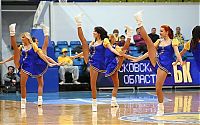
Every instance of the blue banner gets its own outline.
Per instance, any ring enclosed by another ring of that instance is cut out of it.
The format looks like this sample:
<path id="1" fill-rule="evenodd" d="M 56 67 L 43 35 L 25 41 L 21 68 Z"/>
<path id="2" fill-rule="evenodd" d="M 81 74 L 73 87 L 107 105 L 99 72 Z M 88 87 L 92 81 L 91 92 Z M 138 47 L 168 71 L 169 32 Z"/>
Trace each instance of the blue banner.
<path id="1" fill-rule="evenodd" d="M 139 62 L 136 63 L 125 60 L 119 72 L 119 75 L 120 87 L 122 87 L 145 86 L 155 86 L 156 80 L 156 72 L 154 71 L 153 70 L 149 60 L 146 60 Z M 173 71 L 171 76 L 168 76 L 164 83 L 164 86 L 195 86 L 200 85 L 200 73 L 198 70 L 198 68 L 195 61 L 193 60 L 187 60 L 187 62 L 182 66 L 179 65 L 173 66 Z M 111 78 L 105 78 L 104 74 L 99 74 L 99 76 L 97 82 L 97 86 L 100 87 L 111 87 L 113 86 Z"/>

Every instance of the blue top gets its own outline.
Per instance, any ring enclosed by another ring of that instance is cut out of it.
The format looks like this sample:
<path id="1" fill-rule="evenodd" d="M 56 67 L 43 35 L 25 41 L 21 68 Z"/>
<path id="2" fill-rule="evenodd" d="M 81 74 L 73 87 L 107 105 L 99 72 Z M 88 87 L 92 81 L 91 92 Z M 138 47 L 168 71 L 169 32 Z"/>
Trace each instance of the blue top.
<path id="1" fill-rule="evenodd" d="M 108 48 L 106 48 L 105 55 L 105 61 L 106 71 L 105 76 L 107 77 L 108 76 L 112 76 L 110 75 L 114 74 L 118 67 L 118 63 L 119 61 L 117 55 L 114 53 Z M 116 45 L 111 46 L 114 48 L 116 48 Z"/>
<path id="2" fill-rule="evenodd" d="M 177 39 L 173 39 L 170 45 L 164 46 L 160 46 L 160 44 L 161 40 L 159 39 L 153 44 L 157 44 L 158 48 L 157 49 L 157 62 L 155 67 L 157 72 L 157 69 L 158 67 L 162 70 L 166 72 L 166 73 L 171 75 L 173 71 L 173 68 L 172 63 L 175 61 L 174 56 L 174 51 L 173 46 L 178 46 L 179 42 Z"/>
<path id="3" fill-rule="evenodd" d="M 191 47 L 191 50 L 193 54 L 195 60 L 199 71 L 200 71 L 200 44 L 199 42 L 196 48 L 197 49 L 192 49 Z"/>
<path id="4" fill-rule="evenodd" d="M 89 51 L 90 49 L 89 58 L 89 63 L 92 68 L 98 72 L 105 72 L 105 61 L 104 63 L 105 59 L 105 47 L 103 46 L 103 42 L 102 44 L 97 46 L 93 45 L 90 46 Z"/>
<path id="5" fill-rule="evenodd" d="M 41 76 L 45 73 L 48 68 L 48 67 L 47 63 L 42 60 L 39 56 L 37 52 L 36 53 L 34 49 L 32 45 L 31 49 L 27 50 L 23 50 L 25 49 L 23 47 L 21 51 L 20 62 L 20 70 L 21 70 L 25 73 L 32 77 L 36 77 Z M 40 49 L 36 50 L 39 51 L 39 50 Z"/>

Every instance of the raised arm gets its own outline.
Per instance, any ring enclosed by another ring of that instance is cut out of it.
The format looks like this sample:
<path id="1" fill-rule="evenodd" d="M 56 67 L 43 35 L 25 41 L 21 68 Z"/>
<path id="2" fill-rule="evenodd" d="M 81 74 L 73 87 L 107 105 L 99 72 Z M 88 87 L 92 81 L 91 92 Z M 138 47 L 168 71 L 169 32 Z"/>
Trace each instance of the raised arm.
<path id="1" fill-rule="evenodd" d="M 114 49 L 110 43 L 109 39 L 107 38 L 105 38 L 103 42 L 104 47 L 107 48 L 115 54 L 119 56 L 121 56 L 121 54 L 115 49 Z"/>
<path id="2" fill-rule="evenodd" d="M 109 45 L 106 47 L 110 49 L 110 51 L 111 51 L 117 55 L 120 56 L 122 56 L 120 53 L 109 44 Z"/>
<path id="3" fill-rule="evenodd" d="M 32 43 L 32 45 L 34 52 L 36 52 L 40 58 L 48 64 L 48 66 L 51 66 L 49 67 L 54 66 L 52 63 L 50 63 L 46 57 L 46 56 L 40 48 L 38 48 L 38 46 L 34 43 Z"/>
<path id="4" fill-rule="evenodd" d="M 71 59 L 79 58 L 83 58 L 83 52 L 82 52 L 78 54 L 73 56 L 70 56 Z"/>
<path id="5" fill-rule="evenodd" d="M 181 57 L 181 53 L 180 55 L 178 48 L 179 43 L 177 39 L 173 39 L 172 41 L 172 45 L 174 50 L 174 52 L 177 58 L 177 62 L 180 62 L 182 66 L 183 62 Z"/>
<path id="6" fill-rule="evenodd" d="M 145 53 L 144 55 L 137 57 L 132 56 L 128 55 L 124 55 L 125 58 L 134 62 L 138 62 L 143 60 L 147 58 L 149 56 L 148 53 L 149 52 Z"/>

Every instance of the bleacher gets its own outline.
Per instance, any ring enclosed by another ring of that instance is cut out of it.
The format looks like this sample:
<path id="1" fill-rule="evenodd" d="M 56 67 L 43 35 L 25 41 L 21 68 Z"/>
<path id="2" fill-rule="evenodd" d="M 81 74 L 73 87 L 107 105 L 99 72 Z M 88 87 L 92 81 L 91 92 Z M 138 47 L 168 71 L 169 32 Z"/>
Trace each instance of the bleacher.
<path id="1" fill-rule="evenodd" d="M 55 52 L 55 57 L 58 58 L 58 56 L 62 55 L 61 52 L 61 51 L 63 48 L 67 48 L 69 52 L 68 51 L 68 56 L 72 56 L 78 54 L 76 53 L 80 53 L 81 52 L 76 52 L 74 49 L 74 48 L 79 47 L 81 47 L 81 42 L 79 41 L 71 41 L 68 45 L 68 42 L 66 41 L 57 41 L 57 46 L 56 44 L 54 48 Z M 137 57 L 142 55 L 143 54 L 138 52 L 138 48 L 132 44 L 131 44 L 129 48 L 129 50 L 128 54 L 132 56 Z M 74 65 L 76 65 L 80 67 L 81 68 L 79 68 L 81 72 L 82 70 L 81 66 L 85 65 L 84 64 L 84 60 L 82 59 L 75 59 L 74 61 Z M 192 59 L 193 58 L 193 54 L 192 53 L 187 51 L 184 56 L 186 58 Z M 179 50 L 180 52 L 183 48 L 183 46 L 179 46 Z M 89 45 L 89 43 L 92 41 L 87 41 Z"/>

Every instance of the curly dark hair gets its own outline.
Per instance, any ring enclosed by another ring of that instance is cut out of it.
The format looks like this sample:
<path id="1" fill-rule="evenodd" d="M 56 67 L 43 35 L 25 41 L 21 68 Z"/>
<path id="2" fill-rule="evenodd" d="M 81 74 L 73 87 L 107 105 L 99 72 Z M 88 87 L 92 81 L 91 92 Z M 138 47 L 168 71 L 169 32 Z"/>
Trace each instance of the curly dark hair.
<path id="1" fill-rule="evenodd" d="M 101 40 L 105 40 L 103 39 L 108 38 L 107 32 L 103 27 L 97 26 L 99 27 L 95 27 L 94 29 L 98 34 L 99 32 Z"/>
<path id="2" fill-rule="evenodd" d="M 196 49 L 199 41 L 200 39 L 200 26 L 196 26 L 192 31 L 192 36 L 191 43 L 191 47 L 192 49 Z"/>

